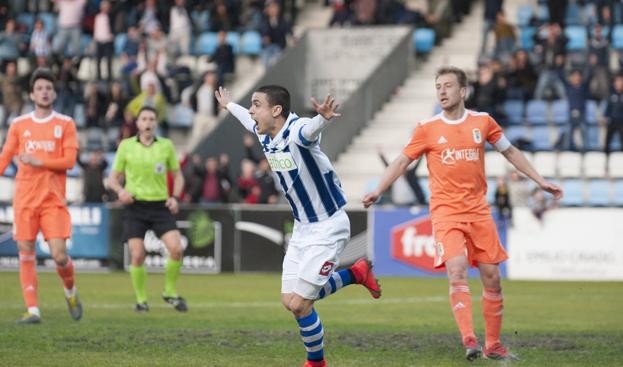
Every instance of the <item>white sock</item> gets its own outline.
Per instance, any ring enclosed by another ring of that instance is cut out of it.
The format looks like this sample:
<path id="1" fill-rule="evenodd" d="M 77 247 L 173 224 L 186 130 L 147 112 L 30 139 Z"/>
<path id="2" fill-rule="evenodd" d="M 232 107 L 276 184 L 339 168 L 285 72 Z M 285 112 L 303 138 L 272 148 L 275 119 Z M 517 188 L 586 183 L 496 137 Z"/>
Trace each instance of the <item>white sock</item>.
<path id="1" fill-rule="evenodd" d="M 75 295 L 76 291 L 75 285 L 72 289 L 64 289 L 65 297 L 68 298 Z"/>
<path id="2" fill-rule="evenodd" d="M 40 317 L 40 311 L 38 307 L 28 307 L 28 312 L 31 314 L 36 315 Z"/>

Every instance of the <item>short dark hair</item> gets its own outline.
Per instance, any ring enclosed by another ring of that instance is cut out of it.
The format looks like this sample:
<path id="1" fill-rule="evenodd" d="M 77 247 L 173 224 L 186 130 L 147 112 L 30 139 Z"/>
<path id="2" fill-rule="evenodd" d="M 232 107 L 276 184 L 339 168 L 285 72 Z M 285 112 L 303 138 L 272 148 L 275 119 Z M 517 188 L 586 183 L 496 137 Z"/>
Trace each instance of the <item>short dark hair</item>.
<path id="1" fill-rule="evenodd" d="M 158 114 L 157 110 L 154 107 L 145 105 L 141 107 L 136 117 L 138 118 L 144 111 L 149 111 L 154 113 L 156 117 L 157 120 L 158 118 Z"/>
<path id="2" fill-rule="evenodd" d="M 53 85 L 55 84 L 55 80 L 54 76 L 52 72 L 49 68 L 42 67 L 38 67 L 40 68 L 35 69 L 30 79 L 30 91 L 32 92 L 34 89 L 35 82 L 40 79 L 42 79 L 50 81 Z"/>
<path id="3" fill-rule="evenodd" d="M 441 75 L 450 74 L 455 74 L 459 83 L 460 87 L 464 88 L 467 87 L 467 77 L 466 73 L 462 69 L 452 66 L 445 66 L 438 69 L 435 78 L 436 81 Z"/>
<path id="4" fill-rule="evenodd" d="M 269 105 L 272 106 L 280 105 L 282 108 L 281 116 L 287 119 L 290 113 L 290 95 L 287 89 L 281 86 L 273 85 L 260 86 L 256 91 L 262 93 L 266 94 Z"/>

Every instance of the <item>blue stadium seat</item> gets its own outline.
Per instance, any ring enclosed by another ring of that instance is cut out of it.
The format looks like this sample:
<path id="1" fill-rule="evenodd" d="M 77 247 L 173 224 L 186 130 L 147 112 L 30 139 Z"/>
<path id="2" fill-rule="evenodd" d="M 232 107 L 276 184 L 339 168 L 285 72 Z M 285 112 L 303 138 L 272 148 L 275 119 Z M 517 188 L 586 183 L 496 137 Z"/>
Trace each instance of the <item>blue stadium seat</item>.
<path id="1" fill-rule="evenodd" d="M 213 32 L 203 32 L 199 37 L 196 43 L 195 53 L 198 55 L 212 55 L 216 49 L 218 45 L 218 40 L 217 33 Z"/>
<path id="2" fill-rule="evenodd" d="M 511 124 L 521 124 L 523 121 L 523 115 L 524 105 L 523 101 L 519 100 L 506 100 L 503 105 L 504 112 L 508 118 L 508 122 Z"/>
<path id="3" fill-rule="evenodd" d="M 252 56 L 256 56 L 260 55 L 262 48 L 262 39 L 260 33 L 255 31 L 245 31 L 242 36 L 240 42 L 241 53 L 245 55 Z"/>
<path id="4" fill-rule="evenodd" d="M 612 47 L 619 50 L 623 49 L 623 25 L 618 25 L 614 26 L 611 42 Z"/>
<path id="5" fill-rule="evenodd" d="M 18 27 L 22 26 L 26 28 L 26 32 L 24 33 L 32 33 L 32 32 L 34 25 L 34 18 L 33 14 L 29 13 L 19 13 L 15 19 Z M 1 30 L 4 31 L 4 29 Z"/>
<path id="6" fill-rule="evenodd" d="M 587 203 L 592 206 L 608 206 L 610 203 L 610 192 L 611 186 L 609 180 L 601 179 L 595 179 L 588 182 L 588 199 Z"/>
<path id="7" fill-rule="evenodd" d="M 597 126 L 588 126 L 587 129 L 587 133 L 589 141 L 588 142 L 587 146 L 587 150 L 595 151 L 599 151 L 603 150 L 603 146 L 600 142 L 599 136 L 600 128 Z"/>
<path id="8" fill-rule="evenodd" d="M 564 193 L 564 195 L 560 202 L 563 206 L 581 206 L 585 203 L 584 199 L 583 180 L 577 179 L 570 179 L 563 182 L 562 186 Z"/>
<path id="9" fill-rule="evenodd" d="M 51 35 L 55 34 L 56 30 L 57 19 L 55 14 L 49 13 L 41 13 L 36 17 L 39 19 L 43 22 L 45 31 L 50 35 Z"/>
<path id="10" fill-rule="evenodd" d="M 504 131 L 505 136 L 506 136 L 511 143 L 515 143 L 518 139 L 522 139 L 529 140 L 529 135 L 526 127 L 520 125 L 518 126 L 510 126 L 505 128 Z"/>
<path id="11" fill-rule="evenodd" d="M 533 9 L 532 5 L 526 4 L 522 4 L 524 5 L 520 5 L 517 11 L 517 26 L 523 27 L 529 25 L 531 17 L 533 16 Z"/>
<path id="12" fill-rule="evenodd" d="M 587 35 L 586 28 L 582 26 L 566 26 L 564 30 L 565 34 L 569 40 L 566 47 L 570 51 L 581 51 L 586 49 L 587 45 Z"/>
<path id="13" fill-rule="evenodd" d="M 557 100 L 552 103 L 552 121 L 556 124 L 562 125 L 563 124 L 567 124 L 569 121 L 569 105 L 568 100 L 564 99 L 565 100 Z"/>
<path id="14" fill-rule="evenodd" d="M 538 14 L 538 19 L 541 21 L 548 21 L 549 19 L 549 10 L 546 4 L 539 4 L 538 11 L 537 16 Z"/>
<path id="15" fill-rule="evenodd" d="M 76 124 L 76 127 L 80 128 L 85 127 L 86 123 L 85 107 L 84 105 L 79 103 L 80 104 L 75 104 L 73 117 Z"/>
<path id="16" fill-rule="evenodd" d="M 623 206 L 623 180 L 616 180 L 614 183 L 614 192 L 612 200 L 612 204 L 618 206 Z"/>
<path id="17" fill-rule="evenodd" d="M 433 49 L 435 42 L 435 33 L 433 29 L 427 28 L 419 28 L 414 31 L 413 36 L 413 43 L 416 53 L 429 53 Z"/>
<path id="18" fill-rule="evenodd" d="M 118 55 L 117 56 L 121 55 L 125 47 L 128 38 L 126 33 L 120 33 L 115 36 L 114 43 L 115 55 Z"/>
<path id="19" fill-rule="evenodd" d="M 603 112 L 605 112 L 606 103 L 600 104 L 593 100 L 587 100 L 586 105 L 585 117 L 587 123 L 592 125 L 596 125 L 599 123 L 598 116 L 603 116 Z"/>
<path id="20" fill-rule="evenodd" d="M 532 50 L 535 44 L 533 38 L 536 32 L 536 28 L 534 27 L 521 27 L 520 30 L 520 45 L 522 49 L 528 50 Z"/>
<path id="21" fill-rule="evenodd" d="M 552 150 L 553 146 L 551 141 L 550 132 L 550 128 L 546 126 L 533 126 L 532 129 L 532 138 L 533 150 L 538 151 L 548 151 Z"/>
<path id="22" fill-rule="evenodd" d="M 240 51 L 240 34 L 237 32 L 232 32 L 234 31 L 230 32 L 227 32 L 226 37 L 226 43 L 227 43 L 232 46 L 233 51 L 236 56 Z"/>
<path id="23" fill-rule="evenodd" d="M 495 203 L 495 192 L 497 184 L 495 179 L 487 179 L 487 194 L 486 192 L 487 201 L 490 205 Z"/>
<path id="24" fill-rule="evenodd" d="M 527 121 L 531 124 L 545 124 L 547 121 L 547 105 L 545 101 L 539 100 L 531 100 L 527 103 L 526 110 L 526 117 Z"/>
<path id="25" fill-rule="evenodd" d="M 565 24 L 570 25 L 577 25 L 582 24 L 582 19 L 580 15 L 580 7 L 576 4 L 577 3 L 569 2 L 568 6 L 567 4 L 565 19 Z"/>
<path id="26" fill-rule="evenodd" d="M 82 34 L 81 38 L 80 47 L 80 54 L 84 56 L 88 54 L 89 48 L 88 50 L 89 47 L 92 43 L 92 36 L 91 36 L 87 34 Z"/>

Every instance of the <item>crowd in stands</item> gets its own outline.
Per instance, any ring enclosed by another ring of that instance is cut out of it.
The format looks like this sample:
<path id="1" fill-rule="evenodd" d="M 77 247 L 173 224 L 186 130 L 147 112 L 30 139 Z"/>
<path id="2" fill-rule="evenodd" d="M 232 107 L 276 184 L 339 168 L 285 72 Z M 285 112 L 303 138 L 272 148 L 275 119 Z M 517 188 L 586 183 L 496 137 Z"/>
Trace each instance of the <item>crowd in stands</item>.
<path id="1" fill-rule="evenodd" d="M 87 132 L 87 147 L 91 150 L 114 150 L 120 140 L 137 132 L 133 121 L 141 106 L 150 105 L 158 110 L 161 133 L 166 134 L 170 126 L 188 127 L 213 123 L 218 110 L 213 95 L 214 88 L 229 82 L 236 68 L 236 59 L 240 54 L 261 58 L 269 67 L 286 46 L 297 11 L 295 1 L 257 0 L 240 1 L 220 0 L 209 2 L 194 0 L 30 0 L 0 0 L 0 105 L 0 122 L 5 130 L 12 118 L 31 109 L 27 93 L 29 76 L 36 67 L 45 66 L 53 70 L 58 80 L 55 110 L 74 117 L 80 129 Z"/>
<path id="2" fill-rule="evenodd" d="M 506 127 L 507 136 L 523 149 L 532 150 L 611 151 L 623 148 L 623 75 L 620 70 L 623 60 L 620 54 L 623 44 L 623 3 L 608 0 L 592 1 L 569 0 L 539 1 L 538 6 L 526 4 L 520 6 L 515 24 L 505 16 L 502 0 L 485 0 L 485 22 L 483 42 L 477 72 L 473 76 L 468 107 L 487 112 Z M 491 34 L 495 41 L 492 48 L 486 40 Z"/>

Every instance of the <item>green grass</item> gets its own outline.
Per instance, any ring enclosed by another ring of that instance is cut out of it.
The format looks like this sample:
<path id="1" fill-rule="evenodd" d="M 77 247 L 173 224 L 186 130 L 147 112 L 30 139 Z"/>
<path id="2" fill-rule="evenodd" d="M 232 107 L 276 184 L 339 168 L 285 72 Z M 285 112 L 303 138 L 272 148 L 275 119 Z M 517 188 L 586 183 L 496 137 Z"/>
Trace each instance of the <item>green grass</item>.
<path id="1" fill-rule="evenodd" d="M 190 312 L 180 315 L 158 298 L 164 281 L 162 275 L 149 275 L 148 281 L 151 311 L 147 314 L 135 314 L 129 275 L 123 274 L 78 274 L 78 286 L 85 309 L 84 319 L 77 323 L 70 319 L 66 309 L 59 280 L 56 274 L 40 274 L 39 283 L 43 324 L 20 327 L 14 323 L 23 311 L 18 273 L 0 273 L 0 366 L 11 366 L 301 366 L 305 355 L 293 317 L 279 306 L 280 275 L 197 275 L 181 276 L 179 291 L 189 302 Z M 315 305 L 326 329 L 326 357 L 330 366 L 501 366 L 500 362 L 481 360 L 470 363 L 464 360 L 459 337 L 448 305 L 446 280 L 440 279 L 384 278 L 384 297 L 376 302 L 360 286 L 352 286 Z M 504 282 L 506 303 L 503 340 L 522 360 L 511 364 L 519 366 L 623 366 L 623 283 Z M 474 297 L 474 317 L 479 337 L 483 334 L 480 297 Z M 473 296 L 480 295 L 480 285 L 475 280 L 471 284 Z"/>

